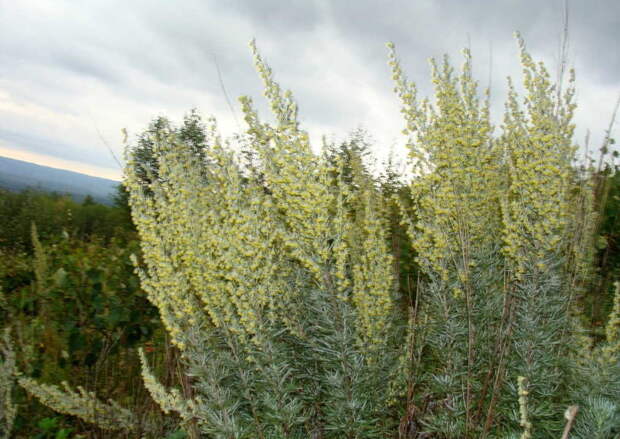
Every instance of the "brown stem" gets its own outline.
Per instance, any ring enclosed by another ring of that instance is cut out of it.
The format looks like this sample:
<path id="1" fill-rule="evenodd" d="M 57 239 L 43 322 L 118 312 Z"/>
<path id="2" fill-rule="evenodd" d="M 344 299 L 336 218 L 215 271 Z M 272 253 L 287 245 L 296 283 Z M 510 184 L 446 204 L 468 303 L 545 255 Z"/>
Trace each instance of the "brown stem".
<path id="1" fill-rule="evenodd" d="M 478 408 L 474 419 L 480 419 L 489 387 L 494 376 L 497 372 L 497 360 L 500 359 L 500 352 L 504 343 L 504 339 L 503 335 L 507 324 L 508 324 L 509 308 L 509 297 L 504 290 L 504 297 L 502 315 L 500 322 L 499 332 L 494 345 L 493 352 L 490 365 L 489 366 L 478 401 Z"/>
<path id="2" fill-rule="evenodd" d="M 569 434 L 574 424 L 579 408 L 577 405 L 572 405 L 567 408 L 565 415 L 565 417 L 567 420 L 561 439 L 569 439 Z"/>
<path id="3" fill-rule="evenodd" d="M 502 376 L 505 368 L 510 345 L 510 339 L 513 327 L 512 323 L 514 316 L 514 296 L 512 293 L 512 285 L 506 293 L 508 296 L 508 309 L 506 334 L 501 345 L 499 363 L 491 394 L 491 400 L 487 410 L 487 414 L 481 437 L 483 439 L 487 436 L 493 422 L 495 405 L 499 396 L 499 388 L 500 390 Z"/>

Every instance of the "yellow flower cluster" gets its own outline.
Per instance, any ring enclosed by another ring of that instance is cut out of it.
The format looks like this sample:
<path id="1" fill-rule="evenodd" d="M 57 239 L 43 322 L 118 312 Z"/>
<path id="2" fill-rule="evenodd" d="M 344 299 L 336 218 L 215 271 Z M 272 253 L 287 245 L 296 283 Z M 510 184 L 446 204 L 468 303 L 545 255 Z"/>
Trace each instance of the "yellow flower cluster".
<path id="1" fill-rule="evenodd" d="M 428 272 L 436 273 L 445 280 L 452 276 L 462 285 L 467 284 L 475 254 L 490 246 L 501 244 L 514 273 L 519 277 L 523 274 L 526 262 L 545 271 L 547 258 L 559 250 L 569 224 L 574 221 L 568 207 L 574 180 L 571 165 L 577 148 L 571 142 L 574 126 L 571 122 L 574 111 L 574 75 L 571 70 L 568 86 L 562 95 L 553 85 L 543 64 L 533 62 L 521 37 L 517 35 L 524 75 L 525 109 L 519 104 L 517 94 L 510 79 L 502 136 L 497 140 L 492 138 L 492 128 L 489 118 L 489 93 L 482 103 L 478 97 L 477 84 L 471 76 L 471 56 L 468 50 L 464 50 L 465 62 L 458 78 L 446 58 L 441 66 L 431 59 L 432 74 L 436 100 L 432 105 L 428 100 L 417 101 L 415 86 L 405 78 L 396 56 L 393 44 L 389 44 L 390 60 L 396 91 L 401 100 L 414 174 L 411 189 L 416 208 L 416 221 L 410 231 L 420 264 Z M 462 291 L 458 286 L 453 293 L 461 297 Z"/>
<path id="2" fill-rule="evenodd" d="M 263 80 L 265 88 L 265 96 L 270 102 L 272 111 L 277 121 L 276 128 L 258 124 L 250 125 L 251 132 L 261 133 L 260 138 L 268 139 L 267 143 L 257 143 L 259 156 L 263 163 L 265 182 L 272 192 L 272 200 L 275 208 L 282 212 L 285 245 L 311 270 L 319 277 L 329 256 L 327 241 L 330 237 L 329 216 L 335 199 L 329 188 L 329 167 L 313 153 L 307 133 L 299 128 L 297 117 L 297 106 L 289 91 L 283 92 L 278 84 L 273 80 L 271 68 L 265 65 L 253 41 L 251 45 L 257 70 Z M 251 108 L 245 106 L 243 110 L 249 112 L 245 120 L 251 124 L 257 117 Z"/>
<path id="3" fill-rule="evenodd" d="M 339 264 L 348 259 L 353 271 L 350 282 L 341 284 L 346 292 L 346 284 L 351 286 L 351 300 L 358 312 L 358 324 L 364 344 L 370 348 L 384 346 L 390 327 L 390 317 L 394 314 L 395 284 L 393 272 L 393 261 L 387 241 L 387 225 L 385 221 L 384 209 L 378 195 L 367 178 L 366 182 L 357 175 L 353 182 L 361 187 L 358 199 L 353 201 L 355 195 L 346 189 L 342 181 L 339 186 L 346 193 L 351 201 L 357 204 L 358 213 L 356 219 L 347 223 L 349 229 L 344 241 L 335 251 Z M 336 272 L 341 272 L 344 267 L 339 267 Z"/>
<path id="4" fill-rule="evenodd" d="M 575 107 L 573 102 L 574 90 L 574 76 L 572 72 L 564 95 L 556 99 L 558 94 L 543 64 L 534 62 L 525 47 L 523 39 L 517 35 L 522 62 L 526 94 L 524 110 L 519 104 L 513 84 L 509 81 L 509 93 L 504 120 L 502 142 L 506 155 L 508 170 L 507 193 L 503 200 L 505 254 L 512 261 L 513 269 L 517 277 L 525 272 L 525 262 L 534 262 L 540 271 L 545 269 L 545 261 L 551 254 L 557 254 L 566 231 L 570 213 L 568 205 L 572 166 L 576 148 L 571 142 L 574 126 L 571 122 Z"/>
<path id="5" fill-rule="evenodd" d="M 289 92 L 283 92 L 252 43 L 257 69 L 265 85 L 265 93 L 277 122 L 275 126 L 261 122 L 248 97 L 240 100 L 248 127 L 246 139 L 259 161 L 258 176 L 243 168 L 231 147 L 220 139 L 214 121 L 209 125 L 205 163 L 201 161 L 173 135 L 152 139 L 159 166 L 158 175 L 145 191 L 137 171 L 136 157 L 128 153 L 125 184 L 129 191 L 133 218 L 140 234 L 146 270 L 139 272 L 143 286 L 159 310 L 165 326 L 179 348 L 186 348 L 184 336 L 188 328 L 213 326 L 225 329 L 243 341 L 260 342 L 261 328 L 267 321 L 278 320 L 299 336 L 299 307 L 292 306 L 304 290 L 318 287 L 354 304 L 359 310 L 361 339 L 369 343 L 383 341 L 392 315 L 393 276 L 389 254 L 385 241 L 386 231 L 373 189 L 369 187 L 361 200 L 359 231 L 341 206 L 351 198 L 343 184 L 333 185 L 333 168 L 324 157 L 313 152 L 307 133 L 299 128 L 296 104 Z"/>
<path id="6" fill-rule="evenodd" d="M 500 227 L 498 215 L 501 186 L 500 163 L 501 153 L 491 138 L 492 127 L 489 118 L 489 96 L 481 103 L 477 93 L 477 84 L 471 77 L 471 56 L 468 50 L 464 51 L 465 61 L 460 75 L 456 76 L 446 57 L 441 67 L 431 59 L 432 78 L 435 89 L 436 101 L 433 105 L 426 100 L 417 103 L 415 86 L 405 78 L 395 53 L 393 44 L 390 44 L 390 64 L 406 122 L 406 133 L 409 137 L 410 158 L 413 164 L 414 178 L 411 185 L 412 195 L 416 205 L 416 223 L 409 231 L 418 254 L 419 262 L 425 270 L 437 273 L 447 281 L 450 272 L 458 273 L 461 280 L 467 280 L 472 261 L 471 255 L 491 244 L 497 235 Z"/>
<path id="7" fill-rule="evenodd" d="M 205 177 L 202 173 L 202 164 L 198 163 L 182 145 L 171 139 L 170 149 L 161 154 L 160 182 L 155 183 L 153 198 L 143 195 L 129 168 L 127 183 L 132 189 L 132 204 L 136 223 L 141 234 L 148 275 L 142 274 L 143 283 L 153 301 L 159 308 L 164 322 L 173 338 L 184 348 L 181 336 L 188 327 L 212 324 L 219 327 L 225 327 L 237 334 L 255 334 L 260 312 L 272 300 L 287 293 L 282 280 L 274 277 L 282 258 L 278 253 L 277 235 L 267 209 L 268 201 L 263 189 L 254 184 L 243 184 L 243 177 L 230 152 L 224 150 L 217 139 L 213 139 L 208 155 L 213 165 Z"/>
<path id="8" fill-rule="evenodd" d="M 137 426 L 137 421 L 132 413 L 111 400 L 106 403 L 99 400 L 93 392 L 89 392 L 79 386 L 76 393 L 64 381 L 62 389 L 56 386 L 38 383 L 31 378 L 19 378 L 19 384 L 29 393 L 36 397 L 43 404 L 60 413 L 76 416 L 85 421 L 96 425 L 105 430 L 132 430 Z"/>
<path id="9" fill-rule="evenodd" d="M 154 401 L 157 403 L 164 413 L 168 414 L 172 411 L 177 412 L 186 423 L 193 419 L 196 405 L 194 401 L 185 400 L 177 389 L 166 390 L 157 380 L 151 371 L 143 351 L 141 349 L 139 352 L 142 369 L 142 375 L 144 384 Z"/>

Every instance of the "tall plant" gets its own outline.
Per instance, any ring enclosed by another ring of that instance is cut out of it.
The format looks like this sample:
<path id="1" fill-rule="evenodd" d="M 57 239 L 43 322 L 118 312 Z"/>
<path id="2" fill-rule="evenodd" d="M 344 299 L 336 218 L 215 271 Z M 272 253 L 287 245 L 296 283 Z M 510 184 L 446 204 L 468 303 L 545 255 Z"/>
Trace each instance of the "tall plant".
<path id="1" fill-rule="evenodd" d="M 415 85 L 406 79 L 391 43 L 389 61 L 404 114 L 413 171 L 410 187 L 402 191 L 392 173 L 382 186 L 364 166 L 362 145 L 346 144 L 338 151 L 314 152 L 298 118 L 298 108 L 290 93 L 282 89 L 252 42 L 253 54 L 275 121 L 262 121 L 249 97 L 240 98 L 248 131 L 238 138 L 244 147 L 241 154 L 219 136 L 214 119 L 201 128 L 198 144 L 165 123 L 140 138 L 138 147 L 127 151 L 126 184 L 134 222 L 140 234 L 145 266 L 138 270 L 142 285 L 181 355 L 187 380 L 183 391 L 161 385 L 142 353 L 144 383 L 163 411 L 177 413 L 190 436 L 221 438 L 400 438 L 558 437 L 563 428 L 561 414 L 570 401 L 584 405 L 586 416 L 575 424 L 575 432 L 612 438 L 618 431 L 617 407 L 614 402 L 618 357 L 617 310 L 611 315 L 605 347 L 578 349 L 579 331 L 574 329 L 575 291 L 591 273 L 593 204 L 590 189 L 573 169 L 573 73 L 562 92 L 541 63 L 535 63 L 518 36 L 525 95 L 520 99 L 511 81 L 501 135 L 493 136 L 488 97 L 479 95 L 468 50 L 461 73 L 456 73 L 448 60 L 431 63 L 436 100 L 419 99 Z M 405 227 L 417 265 L 400 262 L 398 227 Z M 401 286 L 402 270 L 415 268 L 415 296 Z M 581 398 L 588 374 L 595 376 L 591 400 Z M 568 429 L 572 428 L 576 411 L 571 409 Z"/>
<path id="2" fill-rule="evenodd" d="M 543 64 L 532 60 L 521 37 L 517 36 L 523 72 L 525 96 L 520 99 L 511 80 L 501 136 L 492 136 L 488 97 L 481 101 L 472 74 L 470 53 L 464 50 L 465 64 L 457 77 L 446 58 L 441 66 L 432 60 L 432 74 L 436 101 L 418 100 L 415 85 L 407 80 L 390 44 L 390 60 L 397 93 L 402 102 L 415 176 L 411 186 L 416 219 L 411 221 L 409 230 L 424 278 L 419 290 L 417 310 L 411 331 L 420 354 L 411 360 L 410 387 L 415 389 L 409 412 L 414 413 L 421 428 L 444 437 L 486 437 L 492 432 L 516 430 L 520 417 L 513 415 L 517 377 L 528 377 L 530 419 L 537 435 L 551 434 L 560 428 L 558 415 L 566 404 L 568 368 L 565 360 L 572 349 L 568 328 L 574 270 L 573 224 L 577 219 L 570 207 L 579 189 L 572 169 L 576 148 L 573 144 L 574 76 L 570 71 L 568 86 L 561 94 Z M 593 206 L 584 205 L 586 218 Z"/>
<path id="3" fill-rule="evenodd" d="M 344 181 L 343 163 L 332 163 L 312 151 L 307 133 L 299 128 L 296 103 L 274 80 L 271 72 L 253 45 L 256 64 L 276 121 L 273 125 L 260 120 L 249 98 L 241 99 L 248 127 L 247 138 L 256 159 L 254 168 L 245 168 L 216 133 L 214 121 L 208 128 L 204 157 L 195 155 L 176 134 L 152 139 L 158 170 L 145 191 L 136 154 L 128 155 L 127 180 L 134 220 L 141 235 L 147 269 L 141 273 L 142 284 L 160 311 L 163 321 L 184 356 L 193 385 L 191 398 L 163 390 L 145 367 L 146 383 L 162 407 L 179 412 L 191 429 L 219 437 L 307 437 L 315 433 L 330 437 L 383 437 L 393 421 L 386 413 L 388 396 L 382 389 L 395 370 L 398 337 L 395 333 L 395 288 L 380 197 L 371 180 L 360 175 L 355 185 Z M 357 203 L 353 218 L 351 204 Z"/>

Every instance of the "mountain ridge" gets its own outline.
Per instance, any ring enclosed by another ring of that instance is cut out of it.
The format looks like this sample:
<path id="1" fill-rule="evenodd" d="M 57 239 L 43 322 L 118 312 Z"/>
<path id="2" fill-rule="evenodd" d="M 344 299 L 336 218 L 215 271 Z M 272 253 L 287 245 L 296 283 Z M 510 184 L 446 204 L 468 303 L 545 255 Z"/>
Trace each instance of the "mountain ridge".
<path id="1" fill-rule="evenodd" d="M 12 191 L 20 191 L 31 188 L 49 192 L 54 192 L 69 195 L 77 201 L 81 201 L 89 194 L 95 201 L 105 204 L 111 204 L 120 182 L 99 177 L 92 176 L 73 171 L 50 167 L 16 159 L 0 156 L 0 188 Z"/>

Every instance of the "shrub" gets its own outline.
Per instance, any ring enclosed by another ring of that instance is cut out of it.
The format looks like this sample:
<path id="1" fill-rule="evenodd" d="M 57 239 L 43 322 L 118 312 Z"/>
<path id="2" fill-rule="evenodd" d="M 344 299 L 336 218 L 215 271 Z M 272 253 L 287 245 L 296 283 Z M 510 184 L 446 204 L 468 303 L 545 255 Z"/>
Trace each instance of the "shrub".
<path id="1" fill-rule="evenodd" d="M 221 438 L 387 438 L 559 437 L 564 427 L 561 414 L 569 403 L 578 402 L 584 414 L 575 424 L 575 435 L 611 437 L 619 431 L 616 399 L 618 357 L 616 308 L 611 315 L 606 344 L 597 346 L 580 331 L 576 298 L 592 274 L 595 216 L 590 171 L 579 172 L 574 167 L 576 147 L 573 143 L 574 75 L 571 71 L 565 89 L 552 82 L 544 64 L 535 62 L 518 36 L 525 97 L 520 99 L 511 80 L 501 135 L 493 136 L 488 97 L 480 97 L 467 50 L 462 71 L 457 75 L 447 59 L 431 62 L 436 101 L 418 98 L 415 85 L 406 79 L 391 43 L 389 59 L 405 122 L 414 177 L 407 191 L 395 184 L 393 175 L 382 184 L 363 165 L 363 151 L 345 144 L 338 151 L 314 152 L 297 116 L 298 108 L 290 93 L 282 89 L 252 42 L 252 51 L 276 122 L 261 121 L 249 97 L 240 98 L 248 130 L 237 138 L 240 149 L 218 135 L 215 120 L 208 121 L 196 143 L 162 119 L 140 138 L 137 148 L 127 150 L 126 184 L 134 222 L 140 235 L 145 267 L 137 269 L 143 286 L 182 358 L 187 379 L 182 391 L 159 383 L 144 352 L 141 357 L 145 385 L 164 412 L 178 413 L 189 436 Z M 414 296 L 403 297 L 402 271 L 413 268 L 397 259 L 395 216 L 406 230 L 415 256 L 417 283 Z M 575 412 L 571 408 L 567 430 L 573 427 Z"/>

